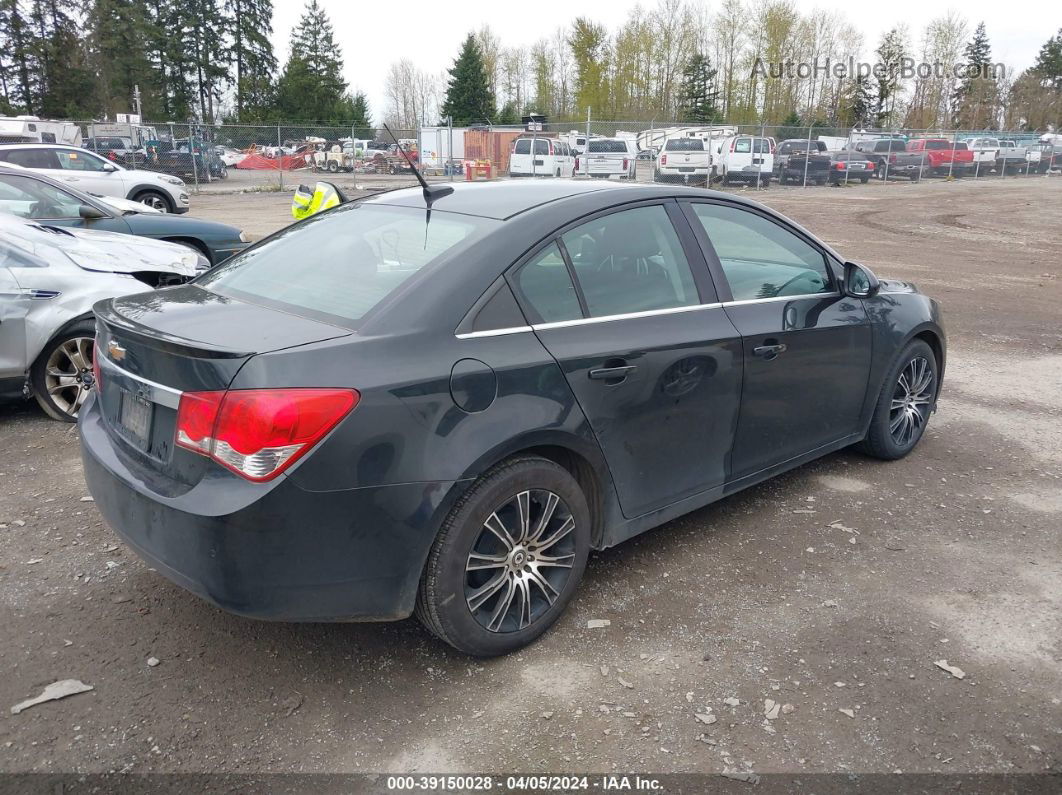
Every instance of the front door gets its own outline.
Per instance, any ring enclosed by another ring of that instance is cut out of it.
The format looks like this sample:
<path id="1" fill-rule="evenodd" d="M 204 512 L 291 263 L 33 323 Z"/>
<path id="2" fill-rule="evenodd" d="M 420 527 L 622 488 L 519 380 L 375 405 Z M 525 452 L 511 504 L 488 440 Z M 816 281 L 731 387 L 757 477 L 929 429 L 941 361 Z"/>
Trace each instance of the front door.
<path id="1" fill-rule="evenodd" d="M 803 235 L 756 210 L 723 203 L 691 203 L 691 220 L 700 225 L 710 262 L 731 295 L 724 297 L 724 310 L 742 336 L 744 375 L 740 415 L 732 458 L 731 480 L 740 479 L 850 436 L 858 429 L 868 383 L 871 353 L 871 333 L 862 302 L 843 296 L 826 253 Z"/>
<path id="2" fill-rule="evenodd" d="M 18 174 L 6 171 L 0 174 L 0 211 L 51 226 L 59 226 L 128 233 L 130 228 L 122 218 L 110 215 L 96 219 L 83 219 L 80 214 L 82 203 L 78 197 L 47 182 L 34 177 L 32 173 Z"/>
<path id="3" fill-rule="evenodd" d="M 534 331 L 559 364 L 605 455 L 624 515 L 632 518 L 724 483 L 726 464 L 736 426 L 742 363 L 740 336 L 717 302 L 702 255 L 676 203 L 668 201 L 603 214 L 568 231 L 541 249 L 512 275 L 512 283 L 533 322 Z"/>

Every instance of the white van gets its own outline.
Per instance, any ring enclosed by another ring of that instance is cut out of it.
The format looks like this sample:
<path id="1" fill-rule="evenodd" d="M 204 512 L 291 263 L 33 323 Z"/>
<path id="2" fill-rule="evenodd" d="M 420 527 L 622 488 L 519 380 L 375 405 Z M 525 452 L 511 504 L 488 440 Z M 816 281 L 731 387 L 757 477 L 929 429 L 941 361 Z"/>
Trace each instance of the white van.
<path id="1" fill-rule="evenodd" d="M 633 180 L 635 176 L 637 157 L 636 141 L 632 139 L 618 138 L 592 138 L 589 142 L 587 152 L 576 157 L 575 164 L 575 174 L 585 174 L 597 178 L 613 178 Z"/>
<path id="2" fill-rule="evenodd" d="M 722 140 L 717 144 L 713 166 L 713 176 L 721 180 L 725 186 L 740 181 L 768 188 L 774 167 L 774 143 L 771 138 L 745 135 L 737 135 Z"/>
<path id="3" fill-rule="evenodd" d="M 512 146 L 509 164 L 509 173 L 510 177 L 533 176 L 558 177 L 571 177 L 574 172 L 575 155 L 567 142 L 552 138 L 527 136 L 515 139 Z M 534 148 L 534 157 L 532 158 L 532 144 Z"/>

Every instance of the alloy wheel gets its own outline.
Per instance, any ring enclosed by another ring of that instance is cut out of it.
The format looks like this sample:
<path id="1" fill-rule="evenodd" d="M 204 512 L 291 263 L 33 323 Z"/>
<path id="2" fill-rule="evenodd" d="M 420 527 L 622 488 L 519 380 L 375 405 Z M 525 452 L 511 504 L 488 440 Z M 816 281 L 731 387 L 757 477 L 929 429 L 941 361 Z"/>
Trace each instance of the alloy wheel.
<path id="1" fill-rule="evenodd" d="M 514 495 L 490 514 L 473 544 L 466 561 L 464 594 L 468 608 L 478 623 L 488 631 L 502 633 L 523 630 L 543 616 L 558 599 L 567 582 L 576 558 L 575 520 L 569 508 L 559 496 L 548 490 L 527 490 Z"/>
<path id="2" fill-rule="evenodd" d="M 901 448 L 911 445 L 918 437 L 928 419 L 932 400 L 935 375 L 932 367 L 927 359 L 920 355 L 911 359 L 901 372 L 896 383 L 890 407 L 889 432 L 894 442 Z"/>
<path id="3" fill-rule="evenodd" d="M 156 194 L 147 194 L 140 199 L 140 203 L 152 208 L 167 213 L 168 207 L 164 199 L 160 196 Z"/>
<path id="4" fill-rule="evenodd" d="M 44 382 L 49 397 L 59 410 L 71 417 L 75 417 L 93 387 L 92 367 L 93 361 L 93 345 L 94 341 L 92 337 L 73 337 L 54 349 L 46 362 Z"/>

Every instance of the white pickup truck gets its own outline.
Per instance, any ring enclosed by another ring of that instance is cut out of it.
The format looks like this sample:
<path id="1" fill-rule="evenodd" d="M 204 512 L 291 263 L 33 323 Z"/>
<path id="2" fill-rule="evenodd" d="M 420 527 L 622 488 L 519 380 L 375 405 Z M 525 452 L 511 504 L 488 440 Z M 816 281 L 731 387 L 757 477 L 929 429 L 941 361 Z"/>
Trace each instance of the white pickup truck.
<path id="1" fill-rule="evenodd" d="M 636 144 L 633 139 L 617 138 L 591 138 L 584 153 L 578 154 L 575 174 L 587 174 L 595 178 L 613 178 L 633 180 L 635 176 L 637 156 Z"/>
<path id="2" fill-rule="evenodd" d="M 707 184 L 712 164 L 712 155 L 703 139 L 692 137 L 671 138 L 666 141 L 657 159 L 654 174 L 654 182 L 682 182 L 700 184 Z"/>
<path id="3" fill-rule="evenodd" d="M 1025 146 L 1020 146 L 1013 140 L 988 137 L 980 137 L 967 141 L 968 148 L 974 153 L 973 168 L 974 174 L 985 173 L 993 169 L 1000 173 L 1004 173 L 1009 170 L 1015 171 L 1025 168 L 1027 163 L 1027 154 Z"/>

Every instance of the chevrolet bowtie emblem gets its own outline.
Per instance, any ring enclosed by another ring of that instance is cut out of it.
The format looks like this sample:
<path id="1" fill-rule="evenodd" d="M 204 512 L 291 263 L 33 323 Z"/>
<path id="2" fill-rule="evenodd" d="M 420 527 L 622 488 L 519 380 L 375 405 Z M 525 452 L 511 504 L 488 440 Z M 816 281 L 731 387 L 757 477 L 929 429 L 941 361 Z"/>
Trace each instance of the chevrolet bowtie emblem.
<path id="1" fill-rule="evenodd" d="M 114 341 L 113 340 L 108 342 L 107 349 L 109 356 L 116 361 L 123 361 L 126 355 L 126 349 Z"/>

